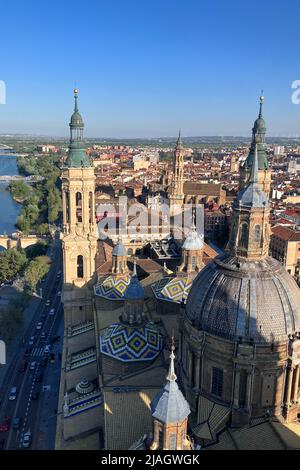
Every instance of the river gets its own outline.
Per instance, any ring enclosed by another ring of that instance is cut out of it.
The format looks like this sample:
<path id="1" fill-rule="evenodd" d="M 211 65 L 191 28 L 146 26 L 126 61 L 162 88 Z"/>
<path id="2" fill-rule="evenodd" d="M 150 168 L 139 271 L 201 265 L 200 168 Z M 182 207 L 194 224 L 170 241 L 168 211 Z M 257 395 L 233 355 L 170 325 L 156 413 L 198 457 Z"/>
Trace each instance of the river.
<path id="1" fill-rule="evenodd" d="M 5 233 L 10 234 L 16 230 L 15 225 L 16 219 L 21 209 L 21 205 L 15 202 L 12 198 L 9 192 L 6 188 L 8 183 L 4 182 L 0 182 L 0 235 Z M 17 166 L 16 157 L 0 154 L 0 175 L 15 175 L 19 174 Z"/>

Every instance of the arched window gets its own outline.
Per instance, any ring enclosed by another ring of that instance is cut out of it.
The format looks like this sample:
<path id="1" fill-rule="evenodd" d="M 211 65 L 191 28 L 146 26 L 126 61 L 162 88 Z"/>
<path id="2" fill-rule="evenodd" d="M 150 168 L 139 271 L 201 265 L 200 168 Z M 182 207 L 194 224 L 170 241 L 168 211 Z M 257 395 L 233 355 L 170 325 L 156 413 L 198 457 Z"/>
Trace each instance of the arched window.
<path id="1" fill-rule="evenodd" d="M 192 269 L 195 270 L 196 268 L 196 257 L 194 256 L 192 256 Z"/>
<path id="2" fill-rule="evenodd" d="M 83 261 L 83 257 L 82 255 L 78 255 L 77 260 L 77 278 L 83 278 L 84 276 Z"/>
<path id="3" fill-rule="evenodd" d="M 254 232 L 254 241 L 258 243 L 260 242 L 260 234 L 261 230 L 260 225 L 256 224 L 258 225 L 255 225 Z"/>
<path id="4" fill-rule="evenodd" d="M 93 221 L 94 216 L 93 211 L 93 193 L 91 192 L 89 192 L 89 223 L 92 223 Z"/>
<path id="5" fill-rule="evenodd" d="M 240 238 L 240 243 L 241 247 L 247 248 L 248 231 L 248 227 L 247 223 L 243 223 L 241 227 Z"/>
<path id="6" fill-rule="evenodd" d="M 66 223 L 69 223 L 70 221 L 70 200 L 69 191 L 65 191 L 65 196 L 66 212 Z"/>
<path id="7" fill-rule="evenodd" d="M 76 195 L 76 218 L 77 222 L 82 222 L 82 194 L 79 192 L 77 192 Z"/>

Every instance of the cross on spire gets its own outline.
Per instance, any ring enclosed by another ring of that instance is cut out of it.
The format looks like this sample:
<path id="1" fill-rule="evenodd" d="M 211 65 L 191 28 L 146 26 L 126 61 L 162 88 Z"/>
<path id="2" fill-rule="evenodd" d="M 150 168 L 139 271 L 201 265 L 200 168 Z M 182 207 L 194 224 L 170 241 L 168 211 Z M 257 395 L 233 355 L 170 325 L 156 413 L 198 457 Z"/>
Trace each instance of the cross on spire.
<path id="1" fill-rule="evenodd" d="M 177 378 L 175 371 L 174 361 L 175 357 L 174 352 L 175 348 L 174 341 L 174 336 L 172 336 L 172 343 L 171 347 L 170 362 L 169 369 L 167 377 L 167 380 L 170 382 L 175 382 Z"/>

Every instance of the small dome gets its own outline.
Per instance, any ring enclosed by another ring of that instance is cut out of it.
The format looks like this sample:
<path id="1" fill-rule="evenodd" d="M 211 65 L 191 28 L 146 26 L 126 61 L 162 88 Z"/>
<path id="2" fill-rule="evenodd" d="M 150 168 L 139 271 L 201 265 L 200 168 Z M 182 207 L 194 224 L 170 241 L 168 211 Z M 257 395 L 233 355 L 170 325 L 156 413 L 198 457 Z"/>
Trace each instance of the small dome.
<path id="1" fill-rule="evenodd" d="M 84 123 L 81 114 L 77 111 L 76 111 L 72 114 L 69 126 L 73 128 L 78 127 L 78 128 L 82 128 L 84 127 Z"/>
<path id="2" fill-rule="evenodd" d="M 256 119 L 254 123 L 253 131 L 256 133 L 256 132 L 261 133 L 265 133 L 266 129 L 266 127 L 265 120 L 261 117 L 260 117 Z"/>
<path id="3" fill-rule="evenodd" d="M 259 188 L 253 185 L 248 185 L 246 188 L 239 192 L 237 200 L 234 204 L 240 204 L 245 207 L 259 208 L 268 207 L 269 203 L 268 204 L 268 199 L 265 192 L 263 191 Z"/>
<path id="4" fill-rule="evenodd" d="M 245 260 L 227 253 L 219 256 L 209 263 L 198 275 L 194 281 L 188 297 L 185 312 L 186 316 L 192 323 L 194 327 L 228 339 L 235 340 L 242 338 L 259 343 L 268 343 L 285 340 L 290 333 L 300 329 L 300 290 L 293 278 L 288 273 L 279 262 L 270 257 L 256 261 Z"/>
<path id="5" fill-rule="evenodd" d="M 94 390 L 94 385 L 87 380 L 86 378 L 82 378 L 80 382 L 76 385 L 76 390 L 80 395 L 84 395 L 90 393 Z"/>
<path id="6" fill-rule="evenodd" d="M 194 226 L 192 230 L 190 233 L 189 233 L 184 242 L 182 248 L 186 250 L 200 250 L 202 249 L 204 244 L 203 242 L 203 238 L 200 237 L 197 232 Z"/>
<path id="7" fill-rule="evenodd" d="M 119 239 L 117 244 L 114 247 L 112 253 L 113 256 L 127 256 L 127 251 L 121 240 Z"/>
<path id="8" fill-rule="evenodd" d="M 143 300 L 144 298 L 144 290 L 138 279 L 136 275 L 133 275 L 131 278 L 130 283 L 126 291 L 124 296 L 125 300 Z"/>

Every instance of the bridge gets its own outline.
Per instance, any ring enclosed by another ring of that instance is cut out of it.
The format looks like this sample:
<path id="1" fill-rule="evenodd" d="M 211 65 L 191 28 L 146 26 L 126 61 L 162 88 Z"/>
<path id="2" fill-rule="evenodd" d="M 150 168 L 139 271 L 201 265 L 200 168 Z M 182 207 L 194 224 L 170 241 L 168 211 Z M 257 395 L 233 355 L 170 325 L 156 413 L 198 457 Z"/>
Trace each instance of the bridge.
<path id="1" fill-rule="evenodd" d="M 27 247 L 38 243 L 46 239 L 44 238 L 46 237 L 39 237 L 35 235 L 21 236 L 17 236 L 13 234 L 11 235 L 0 235 L 0 246 L 6 249 L 13 249 L 11 248 L 23 249 L 27 248 Z"/>
<path id="2" fill-rule="evenodd" d="M 31 182 L 36 182 L 44 180 L 45 178 L 41 176 L 37 175 L 24 176 L 18 175 L 0 175 L 0 182 L 20 181 Z"/>

